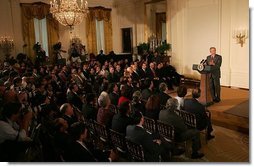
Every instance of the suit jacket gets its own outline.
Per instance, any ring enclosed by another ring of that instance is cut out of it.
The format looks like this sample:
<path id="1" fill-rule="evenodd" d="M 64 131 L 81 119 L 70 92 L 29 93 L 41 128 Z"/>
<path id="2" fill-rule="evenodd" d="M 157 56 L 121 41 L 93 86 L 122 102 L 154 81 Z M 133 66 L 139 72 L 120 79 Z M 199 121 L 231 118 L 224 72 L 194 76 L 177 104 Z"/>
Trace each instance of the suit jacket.
<path id="1" fill-rule="evenodd" d="M 68 156 L 67 161 L 72 162 L 95 162 L 97 161 L 93 154 L 92 153 L 88 148 L 84 148 L 81 144 L 77 142 L 73 142 L 73 143 L 70 148 L 68 154 Z"/>
<path id="2" fill-rule="evenodd" d="M 159 93 L 160 103 L 161 105 L 165 106 L 168 99 L 172 97 L 167 94 L 163 92 L 161 92 Z"/>
<path id="3" fill-rule="evenodd" d="M 215 62 L 214 68 L 215 69 L 211 71 L 211 76 L 214 78 L 219 78 L 221 77 L 221 73 L 220 69 L 222 62 L 222 56 L 221 56 L 217 54 L 215 54 L 214 59 L 214 64 Z M 207 64 L 211 61 L 212 57 L 213 56 L 209 55 L 206 60 Z"/>
<path id="4" fill-rule="evenodd" d="M 84 118 L 88 119 L 88 120 L 92 119 L 90 120 L 96 120 L 97 116 L 97 113 L 98 109 L 96 108 L 91 104 L 83 104 L 82 108 L 82 112 L 84 116 Z"/>
<path id="5" fill-rule="evenodd" d="M 67 101 L 72 104 L 80 110 L 82 110 L 82 107 L 83 103 L 80 98 L 77 94 L 70 91 L 67 95 Z"/>
<path id="6" fill-rule="evenodd" d="M 132 141 L 143 146 L 145 156 L 145 160 L 148 161 L 153 161 L 151 162 L 159 161 L 160 146 L 152 141 L 154 140 L 152 136 L 152 135 L 147 132 L 144 128 L 134 125 L 128 125 L 126 131 L 126 137 Z"/>
<path id="7" fill-rule="evenodd" d="M 135 81 L 139 82 L 140 78 L 140 77 L 137 71 L 133 71 L 132 75 L 131 76 L 133 81 Z"/>
<path id="8" fill-rule="evenodd" d="M 205 107 L 195 99 L 193 98 L 191 99 L 185 99 L 184 102 L 184 110 L 188 112 L 190 112 L 194 114 L 195 114 L 197 123 L 197 128 L 198 130 L 202 130 L 206 127 L 208 122 L 208 118 L 205 111 Z"/>
<path id="9" fill-rule="evenodd" d="M 120 113 L 119 113 L 115 115 L 114 114 L 112 121 L 112 127 L 111 127 L 113 130 L 123 134 L 126 134 L 126 130 L 127 126 L 132 124 L 133 122 L 133 120 L 129 117 Z"/>
<path id="10" fill-rule="evenodd" d="M 166 110 L 161 110 L 159 114 L 159 120 L 160 120 L 165 123 L 170 125 L 174 126 L 175 130 L 175 140 L 177 141 L 181 141 L 183 137 L 182 138 L 182 134 L 188 130 L 188 129 L 183 120 L 183 119 L 174 112 L 168 111 L 170 110 L 164 109 Z"/>
<path id="11" fill-rule="evenodd" d="M 146 79 L 144 78 L 148 77 L 147 72 L 146 70 L 140 69 L 138 72 L 140 79 Z"/>

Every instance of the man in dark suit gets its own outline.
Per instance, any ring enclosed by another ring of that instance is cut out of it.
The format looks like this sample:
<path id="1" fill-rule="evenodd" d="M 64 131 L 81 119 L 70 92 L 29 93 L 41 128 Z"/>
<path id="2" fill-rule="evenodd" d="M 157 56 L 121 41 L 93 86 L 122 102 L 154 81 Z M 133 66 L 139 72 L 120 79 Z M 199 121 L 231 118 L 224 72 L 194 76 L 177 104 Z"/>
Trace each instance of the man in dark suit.
<path id="1" fill-rule="evenodd" d="M 62 113 L 62 117 L 66 122 L 67 120 L 68 126 L 69 127 L 78 120 L 76 118 L 74 115 L 73 106 L 72 108 L 71 104 L 67 103 L 65 103 L 61 105 L 60 109 L 61 115 Z"/>
<path id="2" fill-rule="evenodd" d="M 211 47 L 210 50 L 211 55 L 207 56 L 206 62 L 208 63 L 206 64 L 213 66 L 214 70 L 211 71 L 210 84 L 210 88 L 212 97 L 214 102 L 219 102 L 221 100 L 220 97 L 220 81 L 221 73 L 220 69 L 222 62 L 222 56 L 217 54 L 216 53 L 216 49 L 215 47 Z"/>
<path id="3" fill-rule="evenodd" d="M 195 159 L 200 158 L 204 156 L 204 154 L 199 152 L 199 150 L 201 147 L 200 136 L 200 132 L 196 129 L 188 129 L 183 120 L 183 119 L 174 112 L 176 110 L 178 103 L 176 99 L 172 98 L 169 98 L 166 104 L 166 108 L 165 110 L 161 110 L 159 116 L 159 120 L 160 120 L 167 124 L 174 126 L 175 132 L 175 141 L 177 142 L 181 142 L 189 140 L 192 140 L 192 153 L 191 158 Z"/>
<path id="4" fill-rule="evenodd" d="M 67 101 L 76 107 L 80 110 L 82 110 L 83 100 L 78 94 L 79 88 L 77 84 L 76 83 L 72 83 L 69 85 L 69 89 L 67 93 Z"/>
<path id="5" fill-rule="evenodd" d="M 146 79 L 147 76 L 148 78 L 147 71 L 147 66 L 145 62 L 143 62 L 142 65 L 142 67 L 138 72 L 140 79 L 144 79 L 142 80 Z"/>
<path id="6" fill-rule="evenodd" d="M 116 160 L 116 155 L 112 150 L 107 158 L 107 155 L 103 154 L 102 151 L 94 149 L 90 146 L 92 145 L 87 143 L 86 142 L 88 135 L 88 129 L 85 124 L 80 122 L 76 122 L 71 126 L 70 133 L 72 137 L 74 140 L 69 150 L 68 154 L 67 161 L 74 162 L 93 162 L 100 161 L 105 162 L 112 161 Z"/>
<path id="7" fill-rule="evenodd" d="M 214 138 L 214 136 L 210 134 L 213 130 L 211 123 L 211 121 L 210 116 L 208 118 L 206 111 L 205 106 L 204 106 L 197 100 L 200 96 L 201 91 L 198 87 L 197 89 L 193 89 L 192 94 L 193 99 L 185 99 L 184 101 L 184 105 L 183 107 L 185 111 L 195 114 L 197 123 L 197 129 L 202 131 L 203 130 L 207 127 L 207 139 L 209 140 Z M 210 115 L 210 113 L 208 114 Z"/>
<path id="8" fill-rule="evenodd" d="M 109 96 L 111 101 L 111 105 L 112 104 L 116 106 L 118 105 L 119 95 L 119 89 L 117 84 L 115 83 L 110 83 L 109 88 Z"/>
<path id="9" fill-rule="evenodd" d="M 147 161 L 154 162 L 158 162 L 159 160 L 159 155 L 161 155 L 163 160 L 168 162 L 169 154 L 170 156 L 169 152 L 172 148 L 172 146 L 166 144 L 159 139 L 155 137 L 151 134 L 146 131 L 143 126 L 144 122 L 144 118 L 140 111 L 135 114 L 134 121 L 135 125 L 131 125 L 127 126 L 126 133 L 126 138 L 127 138 L 132 141 L 143 146 L 145 156 L 145 160 Z"/>
<path id="10" fill-rule="evenodd" d="M 160 91 L 159 95 L 160 101 L 160 105 L 163 107 L 165 107 L 166 103 L 169 98 L 171 98 L 171 96 L 170 96 L 166 93 L 168 90 L 167 84 L 163 82 L 159 85 L 159 91 Z"/>

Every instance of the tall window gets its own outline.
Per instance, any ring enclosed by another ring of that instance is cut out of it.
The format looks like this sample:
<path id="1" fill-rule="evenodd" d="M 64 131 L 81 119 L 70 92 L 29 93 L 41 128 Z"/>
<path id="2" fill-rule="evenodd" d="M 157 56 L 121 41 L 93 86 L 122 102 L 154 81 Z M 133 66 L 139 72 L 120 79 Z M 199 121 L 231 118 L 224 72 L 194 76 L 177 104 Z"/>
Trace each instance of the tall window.
<path id="1" fill-rule="evenodd" d="M 105 41 L 104 34 L 104 25 L 103 20 L 99 21 L 98 20 L 94 21 L 96 22 L 96 36 L 97 50 L 98 54 L 100 50 L 103 50 L 105 53 L 105 43 L 104 39 Z"/>
<path id="2" fill-rule="evenodd" d="M 47 29 L 46 18 L 39 20 L 35 18 L 34 17 L 34 22 L 35 36 L 35 40 L 37 43 L 38 41 L 40 45 L 41 43 L 41 46 L 46 53 L 46 56 L 49 56 L 48 49 L 48 40 Z"/>

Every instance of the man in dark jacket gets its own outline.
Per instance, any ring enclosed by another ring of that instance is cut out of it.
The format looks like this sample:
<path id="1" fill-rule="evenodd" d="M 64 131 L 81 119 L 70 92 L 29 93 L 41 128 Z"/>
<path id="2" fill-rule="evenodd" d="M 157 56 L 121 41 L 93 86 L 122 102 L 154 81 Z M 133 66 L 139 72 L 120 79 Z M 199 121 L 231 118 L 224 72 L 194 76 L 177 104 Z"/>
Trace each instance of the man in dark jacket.
<path id="1" fill-rule="evenodd" d="M 127 126 L 126 133 L 126 137 L 132 141 L 143 146 L 145 157 L 145 159 L 146 161 L 157 162 L 159 161 L 159 156 L 161 155 L 163 160 L 166 161 L 170 160 L 169 159 L 169 151 L 172 150 L 172 146 L 167 144 L 160 139 L 156 138 L 154 138 L 152 134 L 148 133 L 144 128 L 143 126 L 144 122 L 144 118 L 140 111 L 139 113 L 136 113 L 134 120 L 135 125 L 131 125 Z"/>
<path id="2" fill-rule="evenodd" d="M 208 118 L 206 111 L 205 106 L 202 105 L 198 100 L 198 99 L 200 96 L 201 91 L 198 87 L 197 89 L 193 89 L 192 94 L 193 99 L 185 99 L 184 102 L 184 110 L 191 113 L 195 114 L 197 123 L 197 129 L 201 131 L 207 128 L 207 139 L 209 140 L 214 138 L 214 136 L 210 134 L 213 130 L 211 122 L 210 116 Z M 210 113 L 208 114 L 210 115 Z"/>
<path id="3" fill-rule="evenodd" d="M 195 159 L 200 158 L 204 156 L 204 154 L 199 152 L 199 150 L 201 147 L 200 136 L 200 132 L 196 129 L 188 129 L 184 122 L 182 118 L 177 115 L 174 111 L 176 110 L 178 103 L 176 99 L 172 98 L 169 98 L 166 104 L 166 109 L 161 111 L 160 112 L 159 116 L 159 120 L 167 124 L 174 126 L 175 132 L 175 141 L 177 142 L 181 142 L 189 140 L 192 140 L 192 153 L 191 158 Z"/>

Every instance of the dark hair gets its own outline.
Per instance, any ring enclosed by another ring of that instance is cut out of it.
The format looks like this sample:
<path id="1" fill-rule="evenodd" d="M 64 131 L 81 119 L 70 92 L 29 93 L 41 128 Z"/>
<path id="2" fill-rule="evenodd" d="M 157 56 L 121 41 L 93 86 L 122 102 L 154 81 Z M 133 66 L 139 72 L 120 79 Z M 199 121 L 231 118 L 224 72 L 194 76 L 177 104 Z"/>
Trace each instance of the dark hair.
<path id="1" fill-rule="evenodd" d="M 177 95 L 180 97 L 185 97 L 185 96 L 187 93 L 187 88 L 184 86 L 179 86 L 177 89 Z"/>
<path id="2" fill-rule="evenodd" d="M 155 110 L 160 108 L 160 99 L 158 95 L 151 95 L 148 99 L 148 100 L 145 106 L 146 108 L 146 110 Z"/>
<path id="3" fill-rule="evenodd" d="M 21 103 L 17 102 L 8 102 L 10 103 L 6 103 L 3 107 L 2 113 L 5 118 L 9 118 L 13 115 L 18 113 L 18 111 L 19 113 L 22 106 Z"/>
<path id="4" fill-rule="evenodd" d="M 89 103 L 94 101 L 95 97 L 96 96 L 92 93 L 88 93 L 86 97 L 86 102 Z"/>
<path id="5" fill-rule="evenodd" d="M 72 90 L 74 89 L 74 85 L 78 85 L 74 82 L 73 82 L 69 84 L 69 89 Z"/>
<path id="6" fill-rule="evenodd" d="M 162 82 L 161 84 L 160 82 L 159 89 L 162 93 L 163 92 L 165 91 L 167 87 L 166 83 Z"/>
<path id="7" fill-rule="evenodd" d="M 144 82 L 144 86 L 145 88 L 149 88 L 151 84 L 152 81 L 150 79 L 146 79 Z"/>
<path id="8" fill-rule="evenodd" d="M 124 115 L 130 110 L 130 105 L 129 107 L 130 103 L 129 101 L 125 101 L 121 103 L 119 107 L 119 112 Z"/>
<path id="9" fill-rule="evenodd" d="M 195 98 L 199 98 L 201 93 L 201 92 L 200 88 L 195 88 L 197 89 L 193 89 L 192 92 L 192 97 Z"/>
<path id="10" fill-rule="evenodd" d="M 22 80 L 20 77 L 15 77 L 13 81 L 14 86 L 18 86 L 16 85 L 20 82 L 21 84 Z"/>
<path id="11" fill-rule="evenodd" d="M 113 92 L 113 90 L 116 84 L 117 86 L 117 83 L 116 83 L 110 83 L 108 89 L 109 93 Z"/>
<path id="12" fill-rule="evenodd" d="M 135 124 L 139 124 L 141 119 L 143 116 L 144 115 L 140 112 L 135 112 L 135 114 L 133 116 L 133 123 Z"/>
<path id="13" fill-rule="evenodd" d="M 80 137 L 83 132 L 84 134 L 85 129 L 87 129 L 87 127 L 84 123 L 80 122 L 76 122 L 72 124 L 70 128 L 70 134 L 74 140 L 78 140 Z"/>

